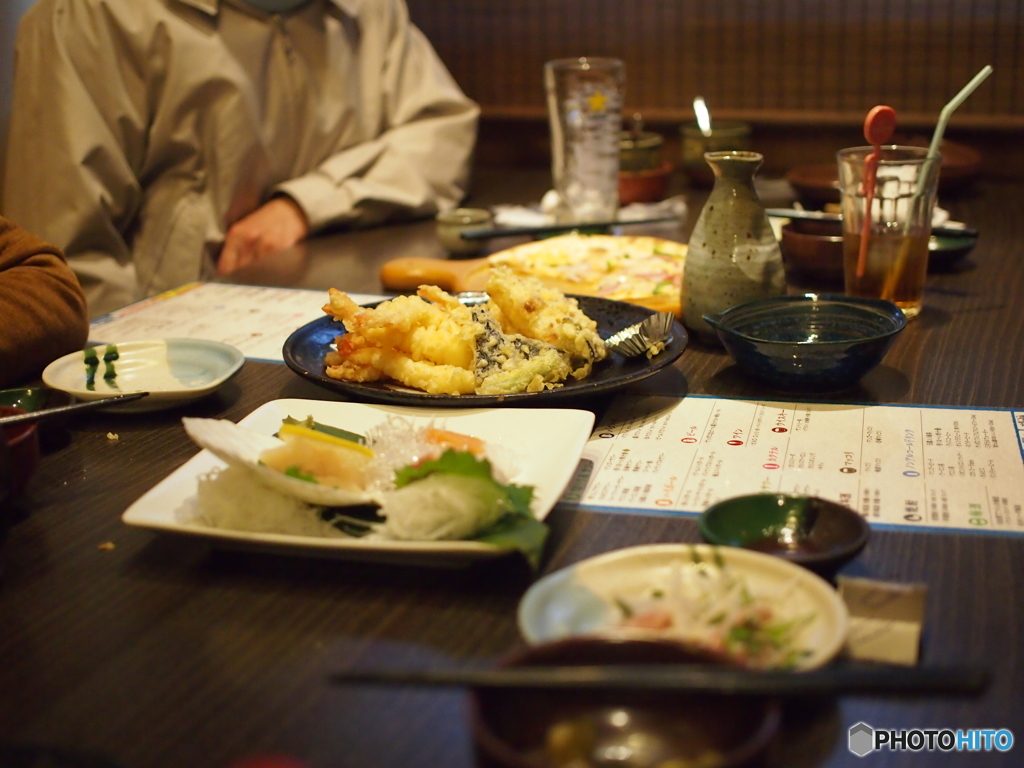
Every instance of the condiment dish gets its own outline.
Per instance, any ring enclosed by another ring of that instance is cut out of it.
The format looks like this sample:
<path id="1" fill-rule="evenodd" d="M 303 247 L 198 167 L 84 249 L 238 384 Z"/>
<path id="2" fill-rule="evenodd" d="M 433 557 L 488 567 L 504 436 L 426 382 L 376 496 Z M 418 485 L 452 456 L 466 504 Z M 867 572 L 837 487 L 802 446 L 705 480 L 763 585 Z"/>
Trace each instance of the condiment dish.
<path id="1" fill-rule="evenodd" d="M 475 689 L 470 699 L 471 722 L 480 765 L 504 768 L 552 768 L 575 765 L 627 765 L 639 768 L 678 764 L 717 768 L 746 764 L 766 747 L 780 726 L 780 706 L 775 700 L 753 697 L 619 689 L 582 690 L 566 689 Z M 618 640 L 579 637 L 545 643 L 521 651 L 501 661 L 502 666 L 586 666 L 656 664 L 726 664 L 720 656 L 674 642 L 650 640 Z"/>
<path id="2" fill-rule="evenodd" d="M 28 386 L 24 387 L 0 390 L 0 406 L 12 406 L 30 413 L 46 409 L 63 407 L 76 403 L 75 397 L 61 390 L 43 386 Z M 67 438 L 67 425 L 74 414 L 68 413 L 63 415 L 50 417 L 38 425 L 39 437 L 44 450 L 58 446 Z"/>
<path id="3" fill-rule="evenodd" d="M 821 575 L 830 576 L 859 553 L 867 543 L 870 533 L 869 525 L 861 516 L 848 507 L 822 498 L 794 495 L 765 493 L 739 496 L 721 501 L 706 509 L 699 521 L 701 534 L 708 543 L 746 548 L 778 556 L 807 568 Z"/>
<path id="4" fill-rule="evenodd" d="M 0 390 L 0 406 L 11 406 L 22 409 L 27 412 L 31 412 L 48 408 L 54 408 L 71 404 L 76 401 L 73 396 L 60 390 L 42 386 L 23 387 Z"/>
<path id="5" fill-rule="evenodd" d="M 903 312 L 893 302 L 839 295 L 809 293 L 755 300 L 734 306 L 717 315 L 705 315 L 704 319 L 715 329 L 719 338 L 740 369 L 760 383 L 778 391 L 827 393 L 843 390 L 853 385 L 880 363 L 896 337 L 906 326 L 907 320 Z"/>

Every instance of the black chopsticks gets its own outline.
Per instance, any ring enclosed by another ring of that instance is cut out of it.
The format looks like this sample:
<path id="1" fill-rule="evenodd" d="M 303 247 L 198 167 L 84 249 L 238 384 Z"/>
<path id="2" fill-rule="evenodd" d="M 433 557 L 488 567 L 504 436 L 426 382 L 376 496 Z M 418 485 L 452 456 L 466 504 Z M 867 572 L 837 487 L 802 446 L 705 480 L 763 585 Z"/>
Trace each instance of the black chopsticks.
<path id="1" fill-rule="evenodd" d="M 808 211 L 796 209 L 768 208 L 766 212 L 768 216 L 776 218 L 786 218 L 804 220 L 842 222 L 842 214 L 819 211 Z M 931 234 L 936 236 L 956 238 L 978 238 L 978 229 L 971 227 L 947 227 L 939 226 L 931 228 Z"/>
<path id="2" fill-rule="evenodd" d="M 5 417 L 0 417 L 0 426 L 5 426 L 44 421 L 48 419 L 80 411 L 108 407 L 112 405 L 134 401 L 148 396 L 149 392 L 135 392 L 61 406 L 41 409 L 23 414 Z"/>
<path id="3" fill-rule="evenodd" d="M 460 237 L 465 240 L 484 240 L 505 237 L 529 235 L 548 235 L 569 232 L 575 230 L 604 230 L 616 226 L 635 225 L 680 220 L 679 216 L 666 216 L 637 220 L 623 220 L 592 222 L 582 222 L 533 226 L 468 229 L 461 232 Z"/>
<path id="4" fill-rule="evenodd" d="M 906 696 L 972 696 L 984 692 L 990 677 L 987 669 L 966 666 L 922 667 L 838 665 L 804 672 L 778 671 L 755 671 L 704 665 L 610 665 L 606 666 L 545 666 L 486 669 L 391 669 L 347 670 L 333 674 L 330 680 L 336 684 L 364 684 L 398 686 L 565 689 L 586 690 L 619 689 L 672 692 L 755 695 L 782 697 L 824 695 Z"/>

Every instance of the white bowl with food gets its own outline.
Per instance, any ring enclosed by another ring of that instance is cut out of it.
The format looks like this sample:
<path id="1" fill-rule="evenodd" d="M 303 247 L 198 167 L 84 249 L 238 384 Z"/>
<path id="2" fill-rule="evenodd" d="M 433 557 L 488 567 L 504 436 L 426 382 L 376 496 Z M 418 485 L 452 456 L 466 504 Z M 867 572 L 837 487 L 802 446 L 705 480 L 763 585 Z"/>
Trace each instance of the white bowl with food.
<path id="1" fill-rule="evenodd" d="M 698 544 L 653 544 L 612 551 L 574 564 L 540 579 L 524 595 L 517 615 L 522 634 L 532 644 L 578 635 L 593 635 L 624 638 L 677 639 L 693 646 L 704 647 L 751 667 L 809 669 L 824 665 L 839 653 L 845 642 L 849 617 L 844 603 L 829 583 L 807 570 L 775 557 L 744 549 Z"/>

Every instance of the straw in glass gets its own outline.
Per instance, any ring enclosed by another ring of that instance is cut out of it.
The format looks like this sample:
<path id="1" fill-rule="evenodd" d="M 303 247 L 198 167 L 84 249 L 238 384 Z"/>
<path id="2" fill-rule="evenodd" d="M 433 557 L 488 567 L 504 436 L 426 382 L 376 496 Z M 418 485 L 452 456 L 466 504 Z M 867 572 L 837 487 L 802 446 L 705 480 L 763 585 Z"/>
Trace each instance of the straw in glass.
<path id="1" fill-rule="evenodd" d="M 928 186 L 929 176 L 938 170 L 927 165 L 937 163 L 939 156 L 939 148 L 947 125 L 952 114 L 993 71 L 992 65 L 986 65 L 942 109 L 925 160 L 926 167 L 922 171 L 923 175 L 910 201 L 905 236 L 894 266 L 890 271 L 882 289 L 881 298 L 891 300 L 906 268 L 906 263 L 909 257 L 910 243 L 909 239 L 911 223 L 914 219 L 913 213 L 918 205 L 922 204 L 924 193 Z"/>

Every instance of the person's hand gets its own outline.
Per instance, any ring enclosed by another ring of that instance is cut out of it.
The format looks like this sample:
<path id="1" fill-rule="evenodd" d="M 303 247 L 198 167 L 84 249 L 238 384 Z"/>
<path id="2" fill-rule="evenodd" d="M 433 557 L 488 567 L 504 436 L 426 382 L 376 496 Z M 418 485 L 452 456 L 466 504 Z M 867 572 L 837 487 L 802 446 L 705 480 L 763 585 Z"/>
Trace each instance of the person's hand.
<path id="1" fill-rule="evenodd" d="M 290 247 L 304 239 L 308 234 L 309 226 L 303 210 L 289 197 L 275 197 L 252 213 L 238 221 L 229 228 L 217 265 L 218 274 L 224 275 L 246 266 L 276 251 Z"/>

